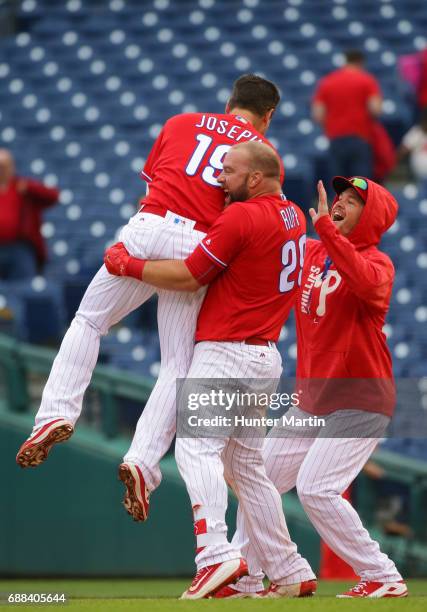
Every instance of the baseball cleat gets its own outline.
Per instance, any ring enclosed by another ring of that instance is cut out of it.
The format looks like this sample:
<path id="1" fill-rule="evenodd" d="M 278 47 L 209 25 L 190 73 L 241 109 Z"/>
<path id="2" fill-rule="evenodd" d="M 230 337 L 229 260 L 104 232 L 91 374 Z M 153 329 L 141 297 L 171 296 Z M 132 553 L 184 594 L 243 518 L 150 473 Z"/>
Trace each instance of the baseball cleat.
<path id="1" fill-rule="evenodd" d="M 142 522 L 147 520 L 149 511 L 149 492 L 146 486 L 144 478 L 140 469 L 136 464 L 128 463 L 122 463 L 119 467 L 118 477 L 124 483 L 126 490 L 124 501 L 124 505 L 127 512 L 136 521 Z"/>
<path id="2" fill-rule="evenodd" d="M 260 598 L 265 591 L 251 592 L 245 592 L 239 591 L 231 586 L 232 585 L 228 585 L 223 587 L 214 594 L 212 598 L 229 598 L 227 599 L 236 598 Z"/>
<path id="3" fill-rule="evenodd" d="M 317 587 L 317 580 L 309 580 L 288 585 L 280 585 L 273 583 L 264 591 L 263 597 L 270 598 L 297 598 L 310 597 L 315 594 Z"/>
<path id="4" fill-rule="evenodd" d="M 234 584 L 237 580 L 243 576 L 248 575 L 248 567 L 246 561 L 241 558 L 231 560 L 208 566 L 198 570 L 188 590 L 182 594 L 181 599 L 198 599 L 207 598 L 213 595 L 225 585 Z"/>
<path id="5" fill-rule="evenodd" d="M 68 440 L 74 432 L 74 427 L 71 422 L 63 418 L 58 418 L 34 430 L 26 441 L 21 446 L 16 457 L 16 462 L 22 468 L 39 466 L 46 459 L 52 447 L 56 444 Z"/>
<path id="6" fill-rule="evenodd" d="M 361 581 L 356 585 L 343 594 L 338 594 L 336 598 L 375 598 L 408 597 L 408 590 L 405 583 L 402 579 L 401 581 L 387 583 L 371 581 Z"/>

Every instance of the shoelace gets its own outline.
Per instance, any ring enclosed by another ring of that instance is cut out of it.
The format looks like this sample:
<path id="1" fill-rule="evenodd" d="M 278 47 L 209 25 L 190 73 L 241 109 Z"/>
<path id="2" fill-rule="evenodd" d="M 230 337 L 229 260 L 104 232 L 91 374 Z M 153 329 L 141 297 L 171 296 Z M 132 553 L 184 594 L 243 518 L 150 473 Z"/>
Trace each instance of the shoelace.
<path id="1" fill-rule="evenodd" d="M 358 593 L 362 593 L 366 590 L 367 582 L 365 581 L 361 581 L 351 589 L 353 592 Z"/>

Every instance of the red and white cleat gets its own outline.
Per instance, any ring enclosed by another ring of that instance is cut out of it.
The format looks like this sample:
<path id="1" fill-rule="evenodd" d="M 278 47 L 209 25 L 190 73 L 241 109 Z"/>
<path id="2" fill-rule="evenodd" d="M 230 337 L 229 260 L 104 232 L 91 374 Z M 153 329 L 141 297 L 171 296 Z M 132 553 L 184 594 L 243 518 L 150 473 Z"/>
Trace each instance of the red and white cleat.
<path id="1" fill-rule="evenodd" d="M 231 560 L 205 567 L 198 570 L 188 590 L 183 593 L 180 599 L 201 599 L 206 598 L 214 594 L 224 586 L 235 583 L 240 577 L 248 575 L 248 567 L 246 561 L 241 558 Z"/>
<path id="2" fill-rule="evenodd" d="M 386 583 L 370 581 L 362 581 L 346 592 L 342 594 L 338 594 L 336 598 L 380 598 L 403 597 L 408 597 L 408 590 L 404 580 L 396 582 Z"/>
<path id="3" fill-rule="evenodd" d="M 310 580 L 287 585 L 280 585 L 273 583 L 270 584 L 269 588 L 265 590 L 263 597 L 270 598 L 295 598 L 310 597 L 315 594 L 317 587 L 317 580 Z"/>
<path id="4" fill-rule="evenodd" d="M 21 446 L 16 457 L 16 461 L 18 465 L 23 468 L 30 467 L 35 467 L 41 464 L 47 457 L 52 447 L 56 444 L 68 440 L 74 432 L 73 424 L 64 418 L 58 418 L 34 430 L 26 441 Z"/>
<path id="5" fill-rule="evenodd" d="M 213 595 L 213 598 L 229 598 L 227 599 L 236 598 L 260 598 L 265 591 L 251 592 L 243 592 L 239 591 L 231 586 L 232 585 L 228 585 L 223 587 Z"/>
<path id="6" fill-rule="evenodd" d="M 124 483 L 126 490 L 124 501 L 124 505 L 128 513 L 136 521 L 142 522 L 147 520 L 149 511 L 149 492 L 146 486 L 144 478 L 140 469 L 137 465 L 130 463 L 122 463 L 119 467 L 118 477 Z"/>

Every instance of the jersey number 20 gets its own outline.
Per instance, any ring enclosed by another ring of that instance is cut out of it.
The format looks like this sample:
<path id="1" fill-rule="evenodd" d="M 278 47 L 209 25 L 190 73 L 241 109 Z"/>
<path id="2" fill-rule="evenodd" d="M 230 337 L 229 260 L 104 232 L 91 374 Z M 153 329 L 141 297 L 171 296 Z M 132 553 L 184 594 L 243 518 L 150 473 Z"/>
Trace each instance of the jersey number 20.
<path id="1" fill-rule="evenodd" d="M 302 270 L 304 261 L 306 241 L 306 236 L 304 233 L 299 239 L 297 244 L 295 240 L 290 240 L 285 243 L 282 248 L 282 260 L 283 268 L 280 275 L 279 288 L 279 292 L 284 293 L 290 291 L 295 288 L 295 280 L 291 280 L 290 277 L 295 270 L 299 267 L 299 271 L 297 279 L 297 286 L 301 286 Z"/>
<path id="2" fill-rule="evenodd" d="M 216 147 L 210 157 L 207 165 L 205 165 L 201 174 L 201 178 L 207 183 L 213 186 L 220 186 L 216 178 L 215 173 L 222 171 L 223 167 L 223 159 L 225 155 L 232 146 L 224 144 Z M 207 151 L 214 139 L 204 134 L 197 134 L 196 139 L 199 143 L 195 149 L 185 169 L 187 175 L 194 176 L 198 171 Z"/>

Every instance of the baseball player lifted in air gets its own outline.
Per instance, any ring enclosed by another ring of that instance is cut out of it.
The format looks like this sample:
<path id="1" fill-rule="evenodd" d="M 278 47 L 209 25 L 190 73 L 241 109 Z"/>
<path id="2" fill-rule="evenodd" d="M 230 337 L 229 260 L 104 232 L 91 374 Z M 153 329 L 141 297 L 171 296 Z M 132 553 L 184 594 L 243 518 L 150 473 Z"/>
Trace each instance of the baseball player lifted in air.
<path id="1" fill-rule="evenodd" d="M 198 317 L 195 350 L 186 383 L 203 378 L 202 388 L 214 379 L 241 380 L 275 379 L 277 383 L 281 373 L 281 358 L 275 343 L 293 305 L 300 282 L 306 240 L 304 215 L 300 209 L 281 194 L 280 167 L 276 154 L 264 144 L 252 142 L 234 146 L 225 157 L 223 170 L 218 179 L 226 193 L 228 205 L 197 248 L 185 261 L 142 261 L 131 257 L 120 243 L 107 250 L 104 261 L 112 274 L 129 274 L 159 288 L 197 292 L 198 288 L 211 282 Z M 227 504 L 227 480 L 238 496 L 253 539 L 263 557 L 262 564 L 272 583 L 266 597 L 279 586 L 291 596 L 305 596 L 313 594 L 316 588 L 315 575 L 289 538 L 278 491 L 266 477 L 262 456 L 264 436 L 223 434 L 211 437 L 197 436 L 197 429 L 195 435 L 176 435 L 176 460 L 191 500 L 197 544 L 196 556 L 197 572 L 190 587 L 183 595 L 183 599 L 198 599 L 210 596 L 248 571 L 239 548 L 228 543 L 225 519 Z M 284 566 L 290 574 L 283 574 Z"/>
<path id="2" fill-rule="evenodd" d="M 337 194 L 329 211 L 324 187 L 320 181 L 318 210 L 311 209 L 310 214 L 320 240 L 308 240 L 301 286 L 296 305 L 297 340 L 298 346 L 297 369 L 298 386 L 305 392 L 299 408 L 290 409 L 290 416 L 326 415 L 326 427 L 307 430 L 289 427 L 270 431 L 263 452 L 267 473 L 281 494 L 295 487 L 305 511 L 321 537 L 334 552 L 349 564 L 360 578 L 360 582 L 340 597 L 406 597 L 407 588 L 393 561 L 385 555 L 363 526 L 355 509 L 341 496 L 361 470 L 383 435 L 394 409 L 395 395 L 391 356 L 382 330 L 389 305 L 394 277 L 394 268 L 390 258 L 376 248 L 382 235 L 394 223 L 398 208 L 397 202 L 385 188 L 362 177 L 335 177 L 332 183 Z M 218 597 L 244 596 L 262 589 L 262 559 L 252 542 L 250 527 L 243 509 L 238 512 L 238 528 L 232 543 L 241 550 L 248 562 L 250 575 L 234 587 L 229 586 L 218 593 Z M 282 589 L 278 587 L 275 594 L 282 597 Z"/>
<path id="3" fill-rule="evenodd" d="M 111 327 L 150 298 L 154 293 L 158 293 L 158 319 L 161 355 L 161 366 L 158 379 L 140 419 L 130 448 L 120 469 L 120 478 L 138 487 L 139 499 L 145 502 L 132 507 L 129 497 L 125 499 L 125 507 L 138 521 L 147 519 L 149 493 L 159 485 L 161 478 L 159 462 L 168 449 L 175 433 L 175 379 L 186 375 L 193 355 L 196 319 L 205 292 L 188 293 L 160 290 L 134 279 L 111 276 L 103 265 L 88 287 L 73 321 L 64 338 L 44 390 L 32 433 L 19 450 L 16 460 L 21 467 L 37 466 L 44 461 L 53 445 L 70 437 L 81 412 L 84 392 L 89 384 L 98 356 L 100 339 Z M 256 75 L 247 74 L 235 81 L 225 114 L 197 113 L 174 116 L 166 122 L 149 155 L 142 174 L 147 183 L 147 193 L 140 210 L 121 231 L 120 239 L 132 255 L 149 259 L 186 258 L 195 248 L 224 207 L 224 194 L 217 181 L 225 154 L 233 144 L 248 141 L 268 142 L 264 136 L 280 98 L 277 86 Z"/>

